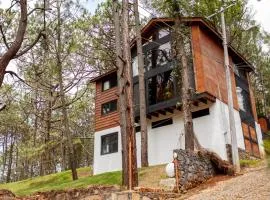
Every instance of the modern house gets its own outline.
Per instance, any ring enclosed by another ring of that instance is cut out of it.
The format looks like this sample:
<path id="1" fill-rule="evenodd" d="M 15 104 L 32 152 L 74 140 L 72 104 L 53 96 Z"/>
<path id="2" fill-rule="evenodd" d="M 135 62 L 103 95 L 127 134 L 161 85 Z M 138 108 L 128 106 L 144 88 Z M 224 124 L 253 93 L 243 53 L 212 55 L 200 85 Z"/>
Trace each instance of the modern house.
<path id="1" fill-rule="evenodd" d="M 142 29 L 143 47 L 145 66 L 145 78 L 147 113 L 149 164 L 154 165 L 172 162 L 173 149 L 185 148 L 183 118 L 179 85 L 179 79 L 175 70 L 175 60 L 171 59 L 171 28 L 175 20 L 168 18 L 154 18 Z M 185 47 L 188 52 L 189 64 L 192 69 L 189 74 L 192 81 L 192 87 L 194 91 L 192 113 L 196 137 L 202 146 L 216 152 L 224 159 L 228 160 L 226 145 L 231 143 L 231 139 L 228 126 L 228 116 L 227 93 L 222 42 L 221 35 L 212 25 L 202 18 L 185 18 L 181 21 L 187 28 Z M 117 77 L 116 70 L 112 70 L 93 79 L 92 82 L 96 84 L 95 129 L 94 174 L 121 169 L 121 136 L 119 122 Z M 230 45 L 229 52 L 233 93 L 234 113 L 237 135 L 237 141 L 238 147 L 257 157 L 262 156 L 263 150 L 261 146 L 262 138 L 260 127 L 258 123 L 254 98 L 250 83 L 250 74 L 254 70 L 251 64 Z M 135 121 L 139 122 L 138 73 L 136 58 L 136 47 L 133 42 L 131 49 L 133 64 L 133 87 L 135 111 Z M 136 131 L 137 159 L 140 168 L 140 134 L 138 125 Z"/>

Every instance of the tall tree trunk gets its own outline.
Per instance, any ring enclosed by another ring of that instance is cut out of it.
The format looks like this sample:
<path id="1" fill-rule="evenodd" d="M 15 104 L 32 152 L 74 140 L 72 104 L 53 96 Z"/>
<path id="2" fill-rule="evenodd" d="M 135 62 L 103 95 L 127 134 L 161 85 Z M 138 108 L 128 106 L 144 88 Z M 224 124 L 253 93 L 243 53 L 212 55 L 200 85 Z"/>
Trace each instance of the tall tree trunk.
<path id="1" fill-rule="evenodd" d="M 60 5 L 59 0 L 57 0 L 57 30 L 57 59 L 58 77 L 60 92 L 59 90 L 60 96 L 60 98 L 62 106 L 62 110 L 65 139 L 67 140 L 68 151 L 69 155 L 69 160 L 70 166 L 72 173 L 72 179 L 77 181 L 78 177 L 76 167 L 76 161 L 74 155 L 74 150 L 73 145 L 71 132 L 69 127 L 69 123 L 65 95 L 64 87 L 63 82 L 62 62 L 61 57 L 62 48 L 61 35 L 61 24 L 60 9 Z"/>
<path id="2" fill-rule="evenodd" d="M 15 140 L 13 135 L 12 137 L 11 135 L 10 147 L 9 151 L 8 166 L 6 179 L 6 183 L 9 183 L 11 179 L 12 161 L 13 163 L 13 154 L 14 140 Z"/>
<path id="3" fill-rule="evenodd" d="M 127 127 L 127 131 L 128 153 L 128 163 L 129 177 L 128 188 L 131 189 L 138 185 L 137 161 L 136 150 L 136 141 L 134 123 L 134 117 L 133 94 L 133 83 L 131 75 L 132 75 L 131 70 L 132 70 L 131 61 L 131 57 L 129 37 L 129 10 L 128 5 L 129 7 L 129 1 L 127 0 L 123 0 L 123 10 L 122 23 L 123 31 L 122 36 L 123 40 L 123 52 L 125 79 L 126 80 L 125 84 L 126 98 L 127 104 L 126 113 Z"/>
<path id="4" fill-rule="evenodd" d="M 119 104 L 120 116 L 121 137 L 122 149 L 122 185 L 128 186 L 128 153 L 127 138 L 127 134 L 126 113 L 126 104 L 125 87 L 124 68 L 123 63 L 121 59 L 122 58 L 121 39 L 120 27 L 119 12 L 119 7 L 120 7 L 117 0 L 113 0 L 114 17 L 115 35 L 115 39 L 116 57 L 117 73 L 118 83 L 119 101 L 118 106 Z"/>
<path id="5" fill-rule="evenodd" d="M 191 106 L 192 102 L 191 95 L 189 75 L 189 67 L 187 59 L 187 56 L 184 47 L 184 39 L 181 32 L 181 19 L 179 6 L 175 0 L 174 6 L 174 10 L 176 14 L 175 16 L 175 20 L 174 41 L 177 64 L 177 68 L 178 70 L 179 68 L 182 79 L 182 85 L 181 92 L 182 90 L 182 95 L 181 95 L 184 119 L 185 142 L 185 149 L 195 150 L 194 149 L 194 133 L 192 115 L 191 110 Z"/>
<path id="6" fill-rule="evenodd" d="M 138 4 L 138 0 L 134 0 L 135 24 L 136 22 L 136 36 L 137 52 L 138 62 L 139 82 L 139 87 L 140 109 L 140 113 L 141 141 L 141 163 L 142 167 L 147 167 L 148 165 L 148 134 L 147 129 L 146 112 L 145 89 L 144 68 L 144 64 L 142 47 L 142 43 L 141 32 L 139 15 Z"/>

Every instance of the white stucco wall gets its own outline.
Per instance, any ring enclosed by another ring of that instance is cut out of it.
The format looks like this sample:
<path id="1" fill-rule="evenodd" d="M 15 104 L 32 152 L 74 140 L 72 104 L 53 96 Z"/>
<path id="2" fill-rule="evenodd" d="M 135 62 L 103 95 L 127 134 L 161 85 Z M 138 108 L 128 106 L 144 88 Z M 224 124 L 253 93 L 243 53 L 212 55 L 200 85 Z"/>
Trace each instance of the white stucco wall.
<path id="1" fill-rule="evenodd" d="M 258 143 L 261 157 L 263 158 L 265 155 L 265 153 L 263 145 L 262 133 L 260 125 L 256 122 L 255 121 L 255 126 L 256 130 Z"/>
<path id="2" fill-rule="evenodd" d="M 172 162 L 173 150 L 180 148 L 184 149 L 184 132 L 183 117 L 181 112 L 175 112 L 175 114 L 163 116 L 158 118 L 153 117 L 153 119 L 148 121 L 148 148 L 149 164 L 154 165 Z M 193 111 L 209 107 L 210 114 L 202 117 L 196 118 L 193 120 L 195 133 L 199 141 L 202 146 L 218 153 L 223 159 L 227 159 L 226 148 L 226 143 L 230 143 L 230 134 L 228 134 L 228 106 L 217 99 L 216 102 L 210 105 L 211 106 L 202 104 L 198 107 L 194 107 Z M 120 126 L 100 131 L 95 133 L 94 169 L 94 174 L 103 173 L 103 172 L 121 170 L 121 145 Z M 119 152 L 105 155 L 101 155 L 101 136 L 107 134 L 115 132 L 118 132 L 118 151 Z M 245 149 L 239 112 L 235 110 L 235 116 L 238 145 L 241 148 Z M 170 116 L 173 120 L 173 124 L 153 129 L 150 124 L 154 121 L 169 118 Z M 140 154 L 141 150 L 140 133 L 137 133 L 136 136 L 138 168 L 141 166 L 141 158 Z"/>
<path id="3" fill-rule="evenodd" d="M 118 127 L 115 127 L 100 131 L 95 133 L 94 142 L 94 156 L 93 173 L 96 174 L 105 173 L 103 172 L 117 171 L 122 169 L 122 165 L 121 144 L 121 139 L 120 126 L 116 126 Z M 109 134 L 114 132 L 118 132 L 118 150 L 117 152 L 103 155 L 101 155 L 101 136 Z M 141 165 L 140 144 L 136 143 L 137 153 L 137 159 L 138 167 L 142 166 Z M 138 132 L 136 135 L 136 141 L 140 141 L 140 135 Z"/>

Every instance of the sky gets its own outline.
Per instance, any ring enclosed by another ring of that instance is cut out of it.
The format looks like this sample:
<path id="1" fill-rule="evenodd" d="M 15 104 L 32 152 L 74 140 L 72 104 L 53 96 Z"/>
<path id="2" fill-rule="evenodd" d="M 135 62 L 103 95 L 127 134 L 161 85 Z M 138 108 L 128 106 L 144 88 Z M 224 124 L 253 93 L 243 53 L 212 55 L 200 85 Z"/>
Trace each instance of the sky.
<path id="1" fill-rule="evenodd" d="M 255 19 L 258 23 L 262 25 L 263 29 L 270 33 L 270 0 L 249 0 L 248 2 L 248 6 L 254 10 L 255 14 Z M 89 11 L 93 13 L 99 3 L 103 1 L 104 0 L 85 0 L 85 5 L 89 10 Z"/>
<path id="2" fill-rule="evenodd" d="M 254 16 L 257 22 L 260 23 L 265 30 L 270 33 L 270 11 L 269 13 L 270 5 L 270 0 L 247 0 L 249 1 L 248 3 L 249 7 L 253 8 L 253 9 L 255 12 L 255 16 Z M 83 3 L 88 10 L 92 13 L 94 13 L 95 9 L 96 9 L 98 4 L 104 1 L 105 0 L 82 0 Z M 1 1 L 0 8 L 5 8 L 9 7 L 11 0 L 0 0 Z"/>

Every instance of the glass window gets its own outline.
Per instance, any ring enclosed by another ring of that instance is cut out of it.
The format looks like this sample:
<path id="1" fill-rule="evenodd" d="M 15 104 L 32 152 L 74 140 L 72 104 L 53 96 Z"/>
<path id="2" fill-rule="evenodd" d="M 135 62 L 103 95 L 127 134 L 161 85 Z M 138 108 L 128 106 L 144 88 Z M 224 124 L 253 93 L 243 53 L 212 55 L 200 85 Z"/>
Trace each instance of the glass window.
<path id="1" fill-rule="evenodd" d="M 102 91 L 105 91 L 112 88 L 117 86 L 117 75 L 116 73 L 112 75 L 102 82 Z"/>
<path id="2" fill-rule="evenodd" d="M 148 94 L 149 92 L 148 99 L 149 105 L 152 105 L 163 101 L 168 100 L 174 97 L 175 96 L 174 91 L 174 85 L 173 81 L 172 70 L 165 72 L 157 75 L 148 79 Z"/>
<path id="3" fill-rule="evenodd" d="M 117 100 L 113 100 L 113 101 L 108 102 L 101 105 L 102 115 L 108 114 L 112 112 L 117 110 Z"/>
<path id="4" fill-rule="evenodd" d="M 114 132 L 116 133 L 113 133 L 106 135 L 101 136 L 101 155 L 112 153 L 118 152 L 118 132 Z"/>
<path id="5" fill-rule="evenodd" d="M 133 77 L 137 76 L 138 74 L 138 57 L 137 56 L 132 59 L 132 63 Z"/>

